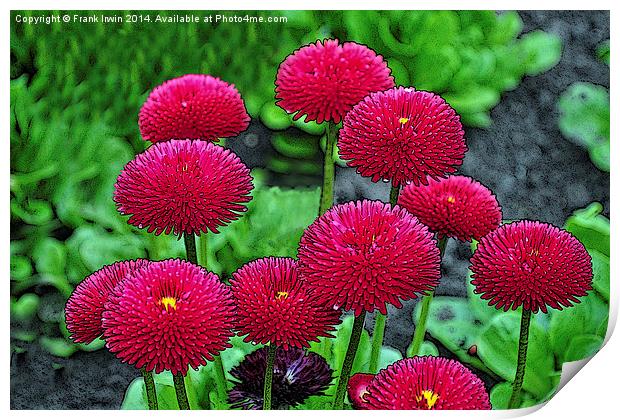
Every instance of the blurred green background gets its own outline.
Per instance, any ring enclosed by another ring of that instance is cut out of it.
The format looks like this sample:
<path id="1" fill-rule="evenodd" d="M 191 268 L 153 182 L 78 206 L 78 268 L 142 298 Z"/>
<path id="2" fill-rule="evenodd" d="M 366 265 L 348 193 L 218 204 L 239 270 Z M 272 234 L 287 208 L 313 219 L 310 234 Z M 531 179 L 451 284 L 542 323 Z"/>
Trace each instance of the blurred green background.
<path id="1" fill-rule="evenodd" d="M 539 74 L 556 65 L 563 49 L 559 37 L 539 30 L 522 34 L 522 20 L 516 12 L 470 11 L 383 11 L 308 11 L 246 12 L 251 16 L 285 16 L 287 22 L 268 24 L 156 24 L 152 23 L 17 25 L 14 16 L 37 16 L 40 12 L 11 12 L 11 179 L 11 303 L 13 351 L 22 351 L 20 344 L 36 341 L 56 356 L 69 356 L 79 349 L 92 350 L 102 347 L 102 342 L 80 347 L 68 342 L 62 309 L 75 284 L 103 265 L 129 258 L 159 259 L 183 255 L 183 245 L 173 237 L 157 237 L 132 227 L 117 213 L 112 198 L 113 185 L 122 167 L 146 146 L 138 135 L 137 112 L 151 89 L 164 81 L 188 73 L 209 73 L 236 85 L 254 122 L 275 133 L 271 139 L 274 152 L 264 167 L 253 170 L 257 186 L 248 214 L 216 236 L 210 234 L 211 269 L 226 276 L 243 263 L 263 255 L 294 255 L 301 231 L 316 217 L 317 188 L 282 189 L 270 186 L 270 173 L 320 174 L 317 162 L 323 126 L 295 121 L 274 104 L 274 80 L 279 63 L 299 46 L 328 36 L 365 43 L 386 58 L 398 84 L 439 92 L 460 114 L 468 127 L 487 127 L 490 123 L 489 111 L 499 102 L 502 93 L 515 88 L 524 76 Z M 609 171 L 609 93 L 586 84 L 572 87 L 561 106 L 564 118 L 561 128 L 566 137 L 589 149 L 592 160 L 602 169 Z M 609 226 L 598 210 L 587 213 L 598 227 L 585 229 L 595 245 L 608 239 Z M 609 48 L 601 47 L 601 57 L 608 60 Z M 191 12 L 204 18 L 212 12 Z M 549 389 L 545 388 L 535 396 L 541 399 Z M 168 17 L 173 12 L 148 12 Z M 296 136 L 289 136 L 290 127 L 296 127 Z M 70 12 L 87 16 L 92 12 Z"/>

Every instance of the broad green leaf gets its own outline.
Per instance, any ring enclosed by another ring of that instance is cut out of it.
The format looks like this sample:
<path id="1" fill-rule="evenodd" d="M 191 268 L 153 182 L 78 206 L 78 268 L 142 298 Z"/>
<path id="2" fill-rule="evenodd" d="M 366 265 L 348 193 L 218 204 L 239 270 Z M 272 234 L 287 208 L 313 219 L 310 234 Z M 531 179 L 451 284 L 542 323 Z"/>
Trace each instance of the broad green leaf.
<path id="1" fill-rule="evenodd" d="M 31 293 L 25 293 L 20 298 L 15 301 L 11 300 L 11 318 L 17 321 L 24 322 L 31 320 L 36 315 L 40 300 L 38 295 Z"/>
<path id="2" fill-rule="evenodd" d="M 157 394 L 158 406 L 159 410 L 178 410 L 179 408 L 171 372 L 166 371 L 159 374 L 153 374 Z M 121 405 L 121 409 L 132 410 L 148 410 L 148 405 L 143 377 L 141 375 L 133 380 L 126 391 L 123 401 Z M 190 378 L 186 375 L 185 380 L 185 385 L 188 398 L 191 409 L 200 409 L 205 408 L 198 404 L 194 387 Z"/>
<path id="3" fill-rule="evenodd" d="M 41 337 L 40 341 L 41 347 L 51 354 L 55 356 L 66 358 L 70 356 L 78 350 L 77 346 L 69 342 L 63 338 Z"/>
<path id="4" fill-rule="evenodd" d="M 121 409 L 126 410 L 148 410 L 148 406 L 143 377 L 138 377 L 131 382 L 125 393 L 123 401 L 121 405 Z M 160 384 L 156 383 L 156 387 L 159 410 L 177 410 L 179 409 L 174 388 L 173 386 Z"/>
<path id="5" fill-rule="evenodd" d="M 318 148 L 317 139 L 312 136 L 289 136 L 284 133 L 277 133 L 272 136 L 271 142 L 274 148 L 277 151 L 283 155 L 288 157 L 306 159 L 310 159 L 314 157 L 318 154 Z"/>
<path id="6" fill-rule="evenodd" d="M 507 409 L 510 398 L 512 394 L 512 383 L 508 382 L 503 382 L 494 386 L 491 390 L 489 395 L 491 403 L 493 409 Z"/>
<path id="7" fill-rule="evenodd" d="M 609 316 L 609 305 L 597 296 L 595 292 L 591 291 L 586 297 L 580 298 L 581 302 L 572 307 L 566 308 L 561 311 L 553 310 L 552 313 L 549 333 L 550 337 L 550 343 L 553 349 L 558 356 L 560 362 L 570 361 L 565 358 L 567 348 L 570 346 L 572 339 L 576 336 L 586 334 L 596 334 L 601 324 Z"/>
<path id="8" fill-rule="evenodd" d="M 66 249 L 63 243 L 53 238 L 46 238 L 38 243 L 33 252 L 33 258 L 38 272 L 40 273 L 64 275 L 66 260 Z"/>
<path id="9" fill-rule="evenodd" d="M 570 343 L 564 354 L 564 360 L 565 362 L 581 360 L 592 356 L 599 351 L 602 346 L 604 338 L 597 335 L 589 335 L 585 334 L 573 337 L 570 341 Z"/>
<path id="10" fill-rule="evenodd" d="M 32 266 L 29 258 L 25 256 L 21 255 L 11 255 L 10 262 L 10 276 L 12 280 L 20 281 L 27 279 L 32 275 Z"/>
<path id="11" fill-rule="evenodd" d="M 565 222 L 564 228 L 573 234 L 589 250 L 595 250 L 606 256 L 610 257 L 610 220 L 602 215 L 603 205 L 595 201 L 585 208 L 575 211 Z"/>
<path id="12" fill-rule="evenodd" d="M 434 297 L 430 304 L 427 325 L 427 332 L 458 357 L 463 362 L 493 375 L 491 370 L 482 363 L 478 357 L 469 355 L 469 349 L 474 345 L 479 345 L 479 337 L 484 325 L 477 317 L 469 301 L 463 298 L 443 297 Z M 421 310 L 421 305 L 417 305 L 414 315 L 414 322 L 417 326 Z"/>
<path id="13" fill-rule="evenodd" d="M 516 368 L 521 314 L 511 312 L 501 314 L 494 318 L 485 328 L 481 334 L 477 347 L 478 355 L 483 362 L 496 373 L 507 381 L 514 381 Z M 531 322 L 529 334 L 529 340 L 525 376 L 523 388 L 538 398 L 544 396 L 554 387 L 554 357 L 548 350 L 549 339 L 546 333 L 540 328 L 536 322 Z"/>
<path id="14" fill-rule="evenodd" d="M 609 316 L 606 317 L 606 318 L 602 320 L 598 327 L 595 334 L 604 339 L 606 336 L 609 320 Z"/>
<path id="15" fill-rule="evenodd" d="M 260 119 L 263 124 L 270 129 L 275 131 L 283 130 L 291 126 L 292 120 L 291 116 L 283 109 L 272 102 L 266 102 L 262 107 L 260 113 Z"/>
<path id="16" fill-rule="evenodd" d="M 419 351 L 417 355 L 420 356 L 439 356 L 439 352 L 436 346 L 432 343 L 428 341 L 424 341 L 421 345 Z M 412 351 L 412 345 L 410 344 L 407 349 L 407 357 L 412 357 L 416 356 Z"/>
<path id="17" fill-rule="evenodd" d="M 217 235 L 208 235 L 209 241 L 209 256 L 208 260 L 213 262 L 209 268 L 213 271 L 223 274 L 225 278 L 244 264 L 257 258 L 268 256 L 296 257 L 299 240 L 305 228 L 312 223 L 317 216 L 320 193 L 319 189 L 283 189 L 276 187 L 270 188 L 258 188 L 254 191 L 252 200 L 249 204 L 247 213 L 239 220 L 222 229 L 221 233 Z"/>
<path id="18" fill-rule="evenodd" d="M 519 47 L 523 48 L 524 54 L 522 61 L 525 70 L 528 75 L 536 75 L 548 70 L 555 66 L 560 60 L 562 52 L 562 42 L 559 36 L 538 30 L 524 34 L 521 38 Z"/>
<path id="19" fill-rule="evenodd" d="M 608 90 L 604 87 L 588 83 L 574 83 L 561 96 L 558 105 L 560 113 L 559 126 L 562 133 L 565 137 L 575 143 L 584 147 L 589 150 L 591 160 L 599 169 L 609 172 L 610 168 L 609 156 L 610 134 L 610 99 Z"/>
<path id="20" fill-rule="evenodd" d="M 589 252 L 592 258 L 593 272 L 593 281 L 592 281 L 594 289 L 608 302 L 610 298 L 610 263 L 608 257 L 595 250 L 590 250 Z"/>
<path id="21" fill-rule="evenodd" d="M 309 134 L 318 136 L 323 134 L 325 131 L 325 123 L 319 124 L 313 121 L 305 122 L 305 117 L 293 121 L 292 125 Z"/>

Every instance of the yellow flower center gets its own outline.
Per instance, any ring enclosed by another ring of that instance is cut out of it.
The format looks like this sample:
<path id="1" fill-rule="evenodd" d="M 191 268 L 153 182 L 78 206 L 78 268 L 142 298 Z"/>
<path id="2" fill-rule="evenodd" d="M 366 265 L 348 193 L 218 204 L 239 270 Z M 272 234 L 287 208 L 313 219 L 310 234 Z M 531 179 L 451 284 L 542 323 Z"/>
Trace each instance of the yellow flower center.
<path id="1" fill-rule="evenodd" d="M 537 249 L 532 249 L 529 254 L 531 256 L 539 256 L 539 250 Z"/>
<path id="2" fill-rule="evenodd" d="M 424 399 L 428 408 L 431 409 L 436 403 L 439 397 L 439 395 L 430 390 L 426 390 L 422 391 L 421 395 L 416 396 L 416 400 L 418 403 L 422 401 Z"/>
<path id="3" fill-rule="evenodd" d="M 454 203 L 456 201 L 454 196 L 448 196 L 447 198 L 447 202 L 450 203 Z"/>
<path id="4" fill-rule="evenodd" d="M 285 291 L 278 291 L 276 295 L 276 298 L 279 300 L 286 299 L 289 295 L 289 293 Z"/>
<path id="5" fill-rule="evenodd" d="M 409 118 L 403 117 L 399 119 L 399 123 L 402 124 L 404 124 L 408 122 L 409 120 Z"/>
<path id="6" fill-rule="evenodd" d="M 164 306 L 165 310 L 169 312 L 171 308 L 175 310 L 176 310 L 176 307 L 177 299 L 173 297 L 165 297 L 161 298 L 159 303 Z"/>

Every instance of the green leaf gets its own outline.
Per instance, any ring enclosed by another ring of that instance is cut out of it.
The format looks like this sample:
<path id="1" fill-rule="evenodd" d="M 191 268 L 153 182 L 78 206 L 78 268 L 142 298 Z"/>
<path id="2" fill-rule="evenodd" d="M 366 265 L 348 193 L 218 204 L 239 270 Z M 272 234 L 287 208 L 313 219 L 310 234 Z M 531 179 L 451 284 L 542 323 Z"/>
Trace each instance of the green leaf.
<path id="1" fill-rule="evenodd" d="M 77 346 L 69 342 L 63 338 L 41 337 L 40 342 L 41 346 L 47 351 L 51 354 L 55 356 L 66 358 L 70 356 L 78 350 Z"/>
<path id="2" fill-rule="evenodd" d="M 512 392 L 512 383 L 508 382 L 503 382 L 496 385 L 491 389 L 490 394 L 490 398 L 491 404 L 493 409 L 507 409 L 510 399 Z"/>
<path id="3" fill-rule="evenodd" d="M 609 172 L 610 168 L 609 156 L 610 138 L 610 99 L 608 90 L 604 87 L 588 83 L 573 83 L 561 96 L 558 103 L 558 107 L 560 112 L 559 127 L 564 137 L 579 145 L 584 147 L 589 151 L 591 160 L 599 169 Z"/>
<path id="4" fill-rule="evenodd" d="M 332 341 L 332 357 L 327 360 L 334 371 L 334 376 L 338 377 L 348 346 L 354 320 L 354 316 L 346 316 L 343 320 L 341 324 L 336 327 L 337 331 L 333 335 L 337 336 Z M 351 373 L 351 375 L 360 372 L 365 372 L 368 366 L 371 349 L 370 337 L 367 331 L 363 330 Z"/>
<path id="5" fill-rule="evenodd" d="M 595 250 L 590 250 L 589 252 L 592 258 L 593 272 L 593 287 L 608 303 L 610 298 L 610 263 L 608 257 Z"/>
<path id="6" fill-rule="evenodd" d="M 297 119 L 299 120 L 294 120 L 292 124 L 306 133 L 317 136 L 322 135 L 325 131 L 325 123 L 319 124 L 313 121 L 304 122 L 304 118 Z"/>
<path id="7" fill-rule="evenodd" d="M 597 47 L 597 55 L 599 59 L 608 65 L 610 65 L 610 41 L 608 40 L 603 42 Z"/>
<path id="8" fill-rule="evenodd" d="M 11 255 L 10 262 L 10 276 L 12 280 L 20 281 L 28 279 L 32 274 L 32 266 L 29 258 L 25 256 L 19 255 Z"/>
<path id="9" fill-rule="evenodd" d="M 159 374 L 153 374 L 157 394 L 158 406 L 159 410 L 178 410 L 179 408 L 173 383 L 172 374 L 166 371 Z M 132 381 L 126 391 L 123 401 L 121 405 L 121 409 L 128 410 L 148 410 L 148 405 L 143 377 L 141 376 Z M 192 384 L 192 379 L 185 376 L 185 385 L 191 409 L 202 409 L 196 399 L 196 393 Z"/>
<path id="10" fill-rule="evenodd" d="M 63 243 L 53 238 L 45 238 L 38 243 L 33 252 L 33 257 L 37 271 L 40 273 L 62 275 L 64 276 L 66 260 L 66 249 Z"/>
<path id="11" fill-rule="evenodd" d="M 597 335 L 586 335 L 574 336 L 571 340 L 569 345 L 564 354 L 564 362 L 581 360 L 592 356 L 600 350 L 602 346 L 604 338 Z"/>
<path id="12" fill-rule="evenodd" d="M 428 341 L 424 341 L 421 345 L 419 351 L 417 355 L 422 356 L 439 356 L 439 352 L 436 346 L 432 343 Z M 412 346 L 411 343 L 407 349 L 407 357 L 412 357 L 417 356 L 412 353 Z"/>
<path id="13" fill-rule="evenodd" d="M 610 256 L 610 224 L 609 219 L 601 215 L 603 207 L 599 202 L 595 202 L 583 209 L 577 210 L 565 221 L 564 229 L 570 232 L 589 250 L 595 250 L 608 257 Z"/>
<path id="14" fill-rule="evenodd" d="M 296 137 L 288 136 L 282 133 L 277 133 L 272 136 L 271 142 L 274 148 L 277 151 L 285 156 L 294 158 L 307 159 L 312 159 L 318 154 L 318 146 L 317 139 L 312 136 L 300 136 Z"/>
<path id="15" fill-rule="evenodd" d="M 391 71 L 392 76 L 394 77 L 395 83 L 398 86 L 410 86 L 410 81 L 409 72 L 406 66 L 399 61 L 398 59 L 394 58 L 388 58 L 386 60 Z"/>
<path id="16" fill-rule="evenodd" d="M 320 190 L 299 188 L 293 189 L 282 189 L 278 187 L 258 188 L 253 192 L 253 198 L 244 217 L 222 229 L 220 235 L 208 235 L 209 241 L 209 260 L 216 262 L 210 265 L 210 269 L 227 277 L 240 266 L 254 259 L 267 256 L 295 257 L 300 237 L 307 226 L 314 221 L 318 214 L 318 206 L 320 195 Z"/>
<path id="17" fill-rule="evenodd" d="M 516 371 L 517 355 L 521 315 L 516 313 L 503 313 L 494 318 L 481 334 L 477 348 L 480 359 L 491 369 L 507 381 L 513 381 Z M 554 387 L 554 357 L 548 350 L 548 336 L 536 322 L 532 322 L 530 326 L 528 351 L 523 389 L 531 393 L 536 397 L 540 398 L 547 394 Z"/>
<path id="18" fill-rule="evenodd" d="M 21 296 L 17 301 L 11 303 L 11 318 L 17 321 L 24 322 L 31 320 L 36 315 L 40 300 L 38 295 L 31 293 L 26 293 Z"/>
<path id="19" fill-rule="evenodd" d="M 463 90 L 457 93 L 447 93 L 443 95 L 445 100 L 460 113 L 467 114 L 476 114 L 494 107 L 499 102 L 500 96 L 496 90 L 481 86 L 472 86 L 470 90 Z"/>
<path id="20" fill-rule="evenodd" d="M 524 34 L 521 38 L 520 45 L 523 50 L 524 54 L 522 58 L 522 65 L 524 66 L 526 74 L 531 75 L 539 74 L 550 69 L 556 65 L 560 60 L 562 52 L 562 42 L 559 36 L 541 31 L 537 30 Z"/>
<path id="21" fill-rule="evenodd" d="M 283 130 L 291 126 L 292 120 L 291 116 L 283 109 L 272 102 L 266 102 L 262 107 L 260 113 L 260 119 L 263 124 L 270 129 L 276 131 Z"/>
<path id="22" fill-rule="evenodd" d="M 608 316 L 603 320 L 602 320 L 598 327 L 595 334 L 604 339 L 606 336 L 609 320 L 609 316 Z"/>
<path id="23" fill-rule="evenodd" d="M 427 325 L 427 332 L 458 357 L 463 362 L 488 373 L 493 374 L 477 357 L 471 356 L 468 352 L 472 345 L 479 345 L 479 337 L 484 325 L 477 317 L 470 303 L 465 298 L 441 297 L 434 297 L 430 304 Z M 414 324 L 418 324 L 422 305 L 417 305 L 414 315 Z"/>
<path id="24" fill-rule="evenodd" d="M 549 333 L 551 347 L 557 355 L 560 363 L 571 361 L 568 357 L 567 350 L 572 344 L 572 340 L 576 337 L 582 335 L 595 335 L 600 328 L 601 323 L 608 317 L 609 311 L 609 305 L 599 297 L 594 292 L 590 292 L 586 297 L 580 298 L 581 302 L 572 307 L 566 308 L 561 311 L 553 310 L 552 311 Z"/>

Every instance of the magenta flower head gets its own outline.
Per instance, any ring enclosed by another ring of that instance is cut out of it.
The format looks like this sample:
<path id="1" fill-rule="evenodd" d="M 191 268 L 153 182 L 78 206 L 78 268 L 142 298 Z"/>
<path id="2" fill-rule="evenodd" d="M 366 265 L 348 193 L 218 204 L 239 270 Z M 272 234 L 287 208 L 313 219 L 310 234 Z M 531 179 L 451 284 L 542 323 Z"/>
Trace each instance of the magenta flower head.
<path id="1" fill-rule="evenodd" d="M 276 410 L 294 408 L 311 396 L 324 394 L 331 382 L 333 372 L 324 358 L 320 355 L 297 348 L 283 349 L 278 347 L 276 354 L 272 384 L 272 408 Z M 267 362 L 267 347 L 263 347 L 250 354 L 237 366 L 230 371 L 234 384 L 228 398 L 232 408 L 240 408 L 248 410 L 255 410 L 262 409 L 263 401 L 263 392 Z"/>
<path id="2" fill-rule="evenodd" d="M 433 93 L 409 88 L 398 87 L 386 91 L 372 93 L 354 107 L 345 117 L 342 129 L 339 134 L 338 145 L 342 159 L 349 160 L 348 165 L 355 168 L 363 176 L 370 177 L 375 183 L 381 179 L 390 181 L 395 187 L 410 183 L 417 185 L 428 183 L 428 179 L 436 179 L 443 178 L 452 173 L 461 165 L 467 148 L 459 115 L 440 96 Z"/>
<path id="3" fill-rule="evenodd" d="M 482 238 L 471 259 L 472 283 L 475 287 L 474 292 L 480 294 L 482 299 L 489 300 L 489 305 L 505 311 L 510 309 L 515 310 L 520 306 L 535 313 L 541 310 L 546 314 L 548 306 L 558 310 L 580 302 L 578 297 L 587 296 L 587 291 L 592 289 L 592 279 L 593 275 L 591 258 L 583 245 L 570 233 L 546 223 L 525 220 L 506 224 Z"/>
<path id="4" fill-rule="evenodd" d="M 473 239 L 478 240 L 500 225 L 502 216 L 501 209 L 496 198 L 488 188 L 469 177 L 463 176 L 451 176 L 445 179 L 435 180 L 430 179 L 428 185 L 417 185 L 411 184 L 404 187 L 399 197 L 398 204 L 405 208 L 433 231 L 437 233 L 439 238 L 452 237 L 467 242 Z"/>
<path id="5" fill-rule="evenodd" d="M 376 201 L 364 200 L 337 205 L 329 210 L 308 227 L 302 236 L 298 252 L 301 273 L 304 279 L 315 292 L 318 299 L 332 306 L 346 310 L 354 310 L 357 317 L 363 312 L 377 309 L 383 314 L 387 314 L 387 303 L 401 308 L 400 300 L 412 299 L 433 289 L 438 283 L 440 276 L 440 256 L 436 241 L 429 229 L 403 208 Z"/>
<path id="6" fill-rule="evenodd" d="M 124 362 L 158 373 L 168 369 L 174 374 L 186 374 L 189 366 L 196 369 L 224 349 L 231 346 L 228 342 L 233 333 L 234 321 L 234 305 L 229 288 L 220 281 L 216 275 L 184 260 L 175 259 L 154 262 L 128 276 L 116 286 L 105 305 L 103 316 L 104 336 L 108 349 Z"/>
<path id="7" fill-rule="evenodd" d="M 90 275 L 77 285 L 67 302 L 65 308 L 65 313 L 67 329 L 71 333 L 70 337 L 74 342 L 88 344 L 103 334 L 102 323 L 102 314 L 104 310 L 104 305 L 113 289 L 120 282 L 129 274 L 147 265 L 149 261 L 142 259 L 135 260 L 121 261 L 105 266 Z"/>
<path id="8" fill-rule="evenodd" d="M 247 129 L 250 119 L 241 96 L 234 86 L 210 75 L 190 74 L 167 81 L 153 90 L 142 107 L 139 114 L 139 126 L 142 137 L 146 140 L 154 143 L 174 139 L 196 139 L 208 141 L 215 141 L 219 138 L 235 136 Z"/>
<path id="9" fill-rule="evenodd" d="M 291 347 L 309 347 L 309 341 L 319 341 L 319 337 L 333 337 L 329 332 L 335 330 L 334 326 L 339 324 L 340 312 L 319 303 L 299 275 L 296 261 L 291 258 L 268 257 L 253 261 L 245 265 L 234 273 L 230 282 L 234 298 L 237 305 L 238 320 L 237 327 L 240 335 L 248 334 L 245 340 L 263 344 L 271 343 L 284 349 Z"/>
<path id="10" fill-rule="evenodd" d="M 236 155 L 229 150 L 209 142 L 185 140 L 172 140 L 154 145 L 128 163 L 119 176 L 115 185 L 114 199 L 121 214 L 130 216 L 128 223 L 157 234 L 173 232 L 177 235 L 212 231 L 217 234 L 219 227 L 224 226 L 240 217 L 239 213 L 246 211 L 245 203 L 251 200 L 250 193 L 253 187 L 250 171 Z"/>
<path id="11" fill-rule="evenodd" d="M 402 359 L 382 370 L 368 383 L 362 396 L 362 405 L 356 408 L 383 410 L 487 410 L 491 409 L 490 399 L 482 381 L 478 377 L 456 360 L 450 360 L 442 357 L 425 356 Z"/>
<path id="12" fill-rule="evenodd" d="M 295 113 L 294 120 L 306 115 L 305 121 L 315 121 L 319 124 L 326 120 L 338 124 L 347 112 L 369 93 L 388 89 L 394 86 L 394 81 L 386 62 L 370 48 L 353 42 L 346 42 L 342 44 L 333 39 L 304 46 L 287 57 L 279 67 L 275 83 L 277 104 L 289 113 Z"/>

